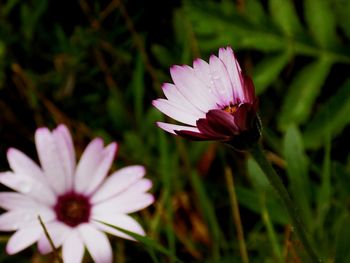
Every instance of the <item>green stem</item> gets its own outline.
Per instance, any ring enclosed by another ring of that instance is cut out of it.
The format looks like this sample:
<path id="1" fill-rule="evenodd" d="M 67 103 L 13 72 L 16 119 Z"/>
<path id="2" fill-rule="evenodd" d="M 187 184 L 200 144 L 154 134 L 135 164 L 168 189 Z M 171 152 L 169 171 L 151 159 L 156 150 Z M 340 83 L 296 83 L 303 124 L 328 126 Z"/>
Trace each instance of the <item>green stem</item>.
<path id="1" fill-rule="evenodd" d="M 226 181 L 228 188 L 229 195 L 231 206 L 234 223 L 236 227 L 238 243 L 239 243 L 239 247 L 241 258 L 243 263 L 249 263 L 249 260 L 245 242 L 243 229 L 240 216 L 239 208 L 238 204 L 235 190 L 234 181 L 231 169 L 229 167 L 225 167 L 225 175 Z"/>
<path id="2" fill-rule="evenodd" d="M 297 234 L 305 250 L 308 255 L 310 260 L 315 263 L 320 263 L 321 261 L 316 254 L 311 245 L 307 237 L 307 235 L 302 222 L 296 208 L 280 178 L 270 164 L 266 158 L 264 153 L 259 143 L 257 143 L 250 149 L 250 153 L 259 165 L 267 177 L 271 185 L 275 189 L 282 200 L 287 210 Z"/>

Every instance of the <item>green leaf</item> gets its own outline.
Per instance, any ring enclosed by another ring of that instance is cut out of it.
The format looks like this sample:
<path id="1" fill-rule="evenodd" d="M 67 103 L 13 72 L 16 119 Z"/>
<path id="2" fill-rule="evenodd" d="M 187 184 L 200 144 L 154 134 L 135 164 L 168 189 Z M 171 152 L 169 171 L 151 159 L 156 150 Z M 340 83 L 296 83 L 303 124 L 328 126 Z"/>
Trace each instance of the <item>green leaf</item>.
<path id="1" fill-rule="evenodd" d="M 272 18 L 276 25 L 280 28 L 282 32 L 289 36 L 292 36 L 302 31 L 302 28 L 298 17 L 292 1 L 290 0 L 270 0 L 269 3 L 269 8 Z"/>
<path id="2" fill-rule="evenodd" d="M 130 236 L 136 240 L 143 244 L 148 248 L 154 249 L 155 250 L 159 252 L 168 256 L 172 256 L 172 255 L 171 251 L 170 251 L 155 241 L 150 238 L 146 236 L 143 236 L 138 234 L 119 227 L 114 225 L 109 224 L 99 220 L 95 220 L 95 221 L 110 227 Z M 173 257 L 174 260 L 178 262 L 182 262 L 182 261 L 175 257 Z"/>
<path id="3" fill-rule="evenodd" d="M 247 161 L 247 171 L 254 187 L 257 191 L 262 192 L 271 191 L 271 186 L 265 175 L 258 164 L 256 162 L 254 159 L 255 158 L 249 158 Z"/>
<path id="4" fill-rule="evenodd" d="M 350 80 L 348 80 L 323 106 L 313 119 L 307 124 L 304 134 L 304 140 L 306 148 L 313 148 L 320 147 L 326 140 L 328 133 L 333 137 L 340 133 L 346 125 L 350 124 Z"/>
<path id="5" fill-rule="evenodd" d="M 342 30 L 343 30 L 346 36 L 350 39 L 350 26 L 349 28 L 350 22 L 350 15 L 349 17 L 350 11 L 350 1 L 346 0 L 334 0 L 335 14 L 335 15 L 337 22 Z"/>
<path id="6" fill-rule="evenodd" d="M 262 209 L 261 198 L 261 193 L 257 193 L 257 192 L 250 189 L 238 186 L 236 188 L 237 197 L 240 204 L 254 212 L 260 214 Z M 277 200 L 277 193 L 275 199 L 271 194 L 266 200 L 266 206 L 270 216 L 271 221 L 284 225 L 290 223 L 290 221 L 286 211 L 282 204 Z"/>
<path id="7" fill-rule="evenodd" d="M 278 76 L 282 70 L 288 62 L 290 58 L 290 57 L 289 53 L 285 52 L 283 53 L 268 57 L 262 60 L 255 68 L 253 73 L 253 77 L 257 95 L 262 94 L 268 86 L 272 84 L 273 82 Z"/>
<path id="8" fill-rule="evenodd" d="M 143 114 L 144 110 L 143 103 L 145 86 L 144 75 L 144 64 L 142 60 L 142 58 L 140 54 L 138 54 L 136 58 L 135 57 L 136 63 L 131 83 L 131 87 L 130 87 L 132 91 L 134 103 L 134 110 L 136 118 L 136 122 L 139 126 L 140 125 L 143 119 Z"/>
<path id="9" fill-rule="evenodd" d="M 287 172 L 291 190 L 292 196 L 295 201 L 297 206 L 300 210 L 305 222 L 308 227 L 310 227 L 312 218 L 310 207 L 310 186 L 311 186 L 308 173 L 308 163 L 307 158 L 304 151 L 303 143 L 301 135 L 299 131 L 294 125 L 290 125 L 287 130 L 284 139 L 284 154 L 287 164 Z"/>
<path id="10" fill-rule="evenodd" d="M 350 221 L 350 217 L 348 216 L 349 217 L 345 218 L 339 230 L 336 240 L 336 253 L 334 263 L 341 263 L 350 262 L 350 251 L 349 246 L 350 228 L 349 229 Z"/>
<path id="11" fill-rule="evenodd" d="M 285 129 L 290 123 L 301 124 L 305 122 L 308 118 L 310 114 L 314 102 L 316 98 L 319 94 L 322 86 L 330 70 L 332 63 L 327 57 L 321 57 L 320 59 L 313 63 L 305 67 L 297 74 L 292 83 L 286 95 L 282 106 L 282 110 L 279 119 L 279 125 L 281 129 Z"/>
<path id="12" fill-rule="evenodd" d="M 331 2 L 328 0 L 305 0 L 304 2 L 305 18 L 308 25 L 309 29 L 316 40 L 321 47 L 331 47 L 335 43 L 336 37 L 336 26 L 334 14 L 331 10 L 332 10 Z"/>

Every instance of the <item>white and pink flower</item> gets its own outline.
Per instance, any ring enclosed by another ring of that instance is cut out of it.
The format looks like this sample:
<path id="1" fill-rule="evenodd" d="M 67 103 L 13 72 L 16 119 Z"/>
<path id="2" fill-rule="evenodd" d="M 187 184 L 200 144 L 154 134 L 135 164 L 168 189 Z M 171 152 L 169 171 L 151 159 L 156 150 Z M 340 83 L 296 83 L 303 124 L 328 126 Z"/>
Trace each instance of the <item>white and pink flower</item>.
<path id="1" fill-rule="evenodd" d="M 234 140 L 236 136 L 249 133 L 256 125 L 257 115 L 256 115 L 258 104 L 255 94 L 253 82 L 249 77 L 243 75 L 240 67 L 231 48 L 219 48 L 219 56 L 212 55 L 208 63 L 201 59 L 196 59 L 193 63 L 193 67 L 185 65 L 181 66 L 176 65 L 170 68 L 170 72 L 174 84 L 166 83 L 161 87 L 167 99 L 158 99 L 153 101 L 153 105 L 159 110 L 168 116 L 186 125 L 178 125 L 161 122 L 157 122 L 157 126 L 170 133 L 194 140 L 217 140 L 226 142 Z"/>
<path id="2" fill-rule="evenodd" d="M 107 176 L 117 150 L 117 143 L 112 143 L 104 147 L 102 139 L 96 138 L 88 145 L 77 164 L 71 136 L 66 126 L 60 125 L 51 132 L 46 128 L 39 128 L 34 136 L 41 167 L 20 151 L 13 148 L 9 149 L 7 155 L 8 161 L 12 171 L 0 172 L 0 182 L 16 192 L 0 192 L 0 207 L 8 211 L 0 215 L 0 231 L 16 231 L 9 240 L 6 247 L 7 254 L 15 254 L 37 242 L 39 251 L 44 254 L 51 252 L 52 248 L 49 243 L 38 220 L 39 214 L 42 219 L 56 248 L 62 246 L 62 257 L 65 262 L 82 262 L 85 246 L 95 262 L 112 262 L 112 249 L 106 234 L 107 233 L 131 240 L 134 238 L 96 221 L 101 221 L 130 231 L 142 235 L 146 235 L 140 224 L 128 214 L 138 211 L 152 204 L 154 200 L 153 196 L 147 192 L 152 186 L 151 181 L 144 178 L 145 170 L 143 166 L 136 165 L 123 168 Z"/>

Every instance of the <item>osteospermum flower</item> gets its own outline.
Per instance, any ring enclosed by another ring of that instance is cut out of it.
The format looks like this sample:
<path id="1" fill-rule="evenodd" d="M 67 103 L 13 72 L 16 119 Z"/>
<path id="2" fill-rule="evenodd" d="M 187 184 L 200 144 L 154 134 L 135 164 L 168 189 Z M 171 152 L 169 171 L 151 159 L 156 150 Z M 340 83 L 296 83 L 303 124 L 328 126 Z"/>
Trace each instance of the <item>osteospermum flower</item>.
<path id="1" fill-rule="evenodd" d="M 143 178 L 145 174 L 144 166 L 129 166 L 121 169 L 107 176 L 117 149 L 117 143 L 112 143 L 104 147 L 102 139 L 98 138 L 93 140 L 86 148 L 77 165 L 71 136 L 68 130 L 63 124 L 51 132 L 46 128 L 39 128 L 34 136 L 41 167 L 20 151 L 13 148 L 9 149 L 7 155 L 8 161 L 12 171 L 0 173 L 0 182 L 17 192 L 0 192 L 0 207 L 8 211 L 0 216 L 0 231 L 16 231 L 9 240 L 6 247 L 7 253 L 14 254 L 37 242 L 39 251 L 44 254 L 53 251 L 38 219 L 39 214 L 42 219 L 55 246 L 62 247 L 62 257 L 65 262 L 81 262 L 84 254 L 85 246 L 95 262 L 112 262 L 112 249 L 107 237 L 106 232 L 127 239 L 133 238 L 123 233 L 94 220 L 98 220 L 122 228 L 141 235 L 145 234 L 139 223 L 128 215 L 152 204 L 154 200 L 152 195 L 146 192 L 152 187 L 151 181 Z"/>
<path id="2" fill-rule="evenodd" d="M 158 99 L 153 101 L 153 105 L 159 110 L 170 117 L 186 125 L 177 125 L 161 122 L 156 122 L 159 127 L 168 132 L 194 140 L 217 140 L 227 142 L 231 142 L 238 137 L 259 137 L 260 133 L 256 128 L 260 125 L 256 115 L 258 104 L 252 80 L 248 77 L 244 76 L 231 48 L 219 48 L 219 56 L 212 55 L 208 63 L 200 59 L 196 59 L 193 63 L 193 68 L 187 65 L 181 66 L 176 65 L 171 67 L 170 71 L 174 84 L 166 83 L 162 86 L 163 91 L 167 99 Z"/>

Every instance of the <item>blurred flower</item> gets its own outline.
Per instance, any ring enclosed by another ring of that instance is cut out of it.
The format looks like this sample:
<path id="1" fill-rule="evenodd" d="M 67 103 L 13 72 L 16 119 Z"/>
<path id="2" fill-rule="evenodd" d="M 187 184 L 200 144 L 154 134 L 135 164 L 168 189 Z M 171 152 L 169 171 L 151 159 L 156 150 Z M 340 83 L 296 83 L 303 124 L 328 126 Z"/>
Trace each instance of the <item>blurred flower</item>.
<path id="1" fill-rule="evenodd" d="M 244 76 L 231 48 L 219 48 L 219 56 L 212 55 L 209 60 L 209 64 L 201 59 L 196 59 L 193 64 L 193 68 L 187 65 L 181 66 L 176 65 L 171 67 L 170 71 L 174 84 L 166 83 L 162 86 L 163 91 L 167 99 L 158 99 L 153 101 L 153 105 L 159 110 L 170 117 L 189 126 L 157 122 L 157 125 L 165 131 L 193 140 L 217 140 L 237 145 L 236 141 L 251 139 L 257 140 L 260 136 L 260 124 L 256 114 L 258 105 L 252 80 L 248 77 Z"/>
<path id="2" fill-rule="evenodd" d="M 27 156 L 18 150 L 13 148 L 8 150 L 7 158 L 12 171 L 0 173 L 0 182 L 17 192 L 0 192 L 0 207 L 8 211 L 0 216 L 0 231 L 16 231 L 9 240 L 5 250 L 10 254 L 14 254 L 37 242 L 39 251 L 44 254 L 53 251 L 38 220 L 38 214 L 42 219 L 56 248 L 62 245 L 62 255 L 64 262 L 81 262 L 84 254 L 84 245 L 95 262 L 112 262 L 112 249 L 105 232 L 128 239 L 133 238 L 121 232 L 95 221 L 98 220 L 130 231 L 141 235 L 145 234 L 140 224 L 128 215 L 152 204 L 154 200 L 152 195 L 146 192 L 152 187 L 151 181 L 143 178 L 145 171 L 143 166 L 129 166 L 121 169 L 106 177 L 111 166 L 117 149 L 117 143 L 112 143 L 104 147 L 102 139 L 96 138 L 86 148 L 77 165 L 71 136 L 66 126 L 61 125 L 51 132 L 46 128 L 40 128 L 36 131 L 35 140 L 41 168 Z"/>

